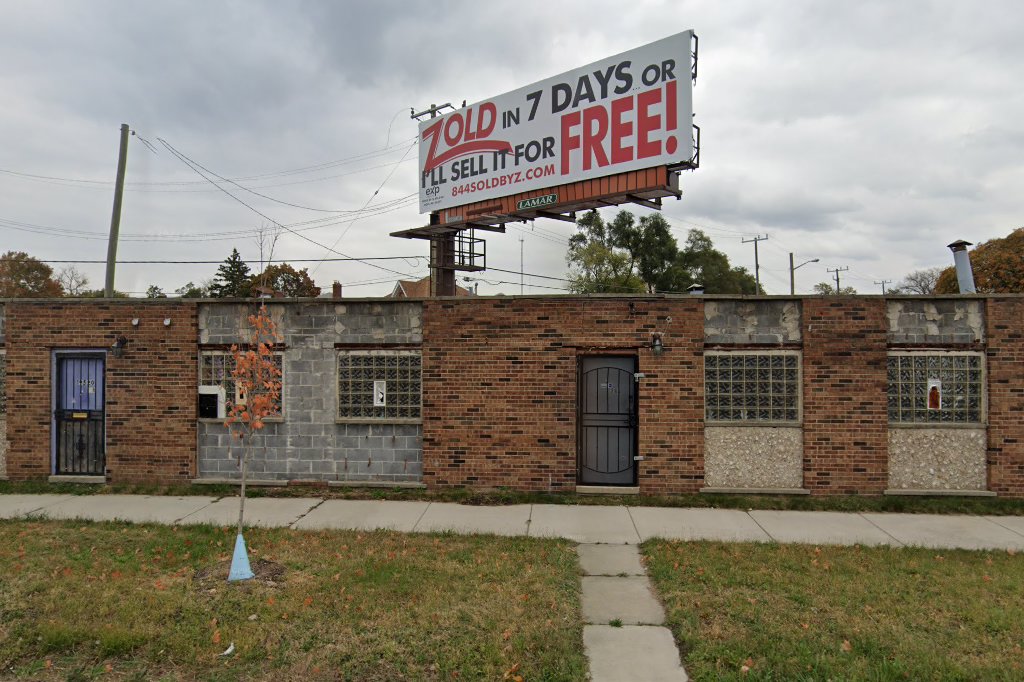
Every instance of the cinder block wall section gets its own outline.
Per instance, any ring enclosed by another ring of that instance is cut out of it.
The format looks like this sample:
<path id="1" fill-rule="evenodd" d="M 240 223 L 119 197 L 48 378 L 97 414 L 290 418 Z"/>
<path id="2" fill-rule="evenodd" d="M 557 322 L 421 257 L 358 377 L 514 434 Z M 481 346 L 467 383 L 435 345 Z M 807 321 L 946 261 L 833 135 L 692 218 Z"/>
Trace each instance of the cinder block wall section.
<path id="1" fill-rule="evenodd" d="M 881 297 L 805 297 L 803 304 L 804 486 L 814 494 L 880 494 L 886 489 L 888 477 L 887 348 L 886 304 Z"/>
<path id="2" fill-rule="evenodd" d="M 279 480 L 418 482 L 422 476 L 421 425 L 369 421 L 365 423 L 338 423 L 338 353 L 347 348 L 384 349 L 397 347 L 417 348 L 422 340 L 421 307 L 418 302 L 310 302 L 269 303 L 268 308 L 283 336 L 283 419 L 268 421 L 262 435 L 254 438 L 249 470 L 252 479 Z M 247 341 L 247 316 L 256 311 L 256 304 L 206 303 L 199 304 L 200 348 L 222 348 Z M 241 477 L 236 458 L 239 453 L 221 419 L 199 420 L 199 477 L 205 479 L 235 479 Z"/>
<path id="3" fill-rule="evenodd" d="M 644 377 L 639 384 L 639 461 L 638 480 L 642 493 L 696 492 L 703 484 L 703 302 L 699 299 L 553 299 L 541 298 L 442 300 L 424 302 L 423 396 L 427 418 L 424 424 L 424 479 L 428 486 L 510 487 L 518 490 L 573 491 L 577 481 L 577 371 L 580 357 L 599 354 L 636 356 Z M 665 352 L 656 356 L 650 349 L 652 332 L 662 332 Z"/>
<path id="4" fill-rule="evenodd" d="M 196 322 L 194 305 L 190 303 L 80 300 L 56 301 L 7 301 L 6 308 L 8 477 L 13 480 L 38 479 L 51 475 L 52 357 L 55 350 L 72 349 L 108 350 L 119 334 L 130 339 L 122 358 L 107 354 L 105 372 L 106 394 L 106 472 L 113 482 L 172 482 L 192 479 L 195 469 Z M 137 328 L 130 325 L 133 318 L 140 320 Z"/>
<path id="5" fill-rule="evenodd" d="M 988 339 L 987 360 L 989 399 L 988 456 L 989 468 L 989 489 L 1000 495 L 1024 498 L 1024 300 L 1019 297 L 992 297 L 987 300 L 986 329 Z"/>

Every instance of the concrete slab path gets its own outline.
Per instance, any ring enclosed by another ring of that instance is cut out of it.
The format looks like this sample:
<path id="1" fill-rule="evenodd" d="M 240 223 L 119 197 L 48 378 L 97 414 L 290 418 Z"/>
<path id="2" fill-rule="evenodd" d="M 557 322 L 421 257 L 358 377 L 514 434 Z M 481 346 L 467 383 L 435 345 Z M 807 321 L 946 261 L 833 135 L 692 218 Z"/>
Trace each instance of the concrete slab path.
<path id="1" fill-rule="evenodd" d="M 1024 535 L 981 516 L 894 514 L 869 513 L 862 516 L 903 544 L 935 548 L 992 549 L 1024 549 Z"/>
<path id="2" fill-rule="evenodd" d="M 597 506 L 549 505 L 539 504 L 533 506 L 529 535 L 539 537 L 560 537 L 583 543 L 639 543 L 640 538 L 627 508 L 620 506 Z"/>
<path id="3" fill-rule="evenodd" d="M 183 518 L 209 507 L 217 500 L 212 497 L 186 496 L 180 497 L 124 495 L 93 495 L 89 496 L 74 496 L 44 507 L 35 512 L 34 515 L 52 519 L 83 519 L 97 521 L 124 521 L 148 523 L 174 524 Z M 235 498 L 235 516 L 237 520 L 237 498 Z"/>
<path id="4" fill-rule="evenodd" d="M 591 680 L 613 682 L 686 681 L 687 677 L 670 631 L 662 625 L 665 619 L 664 610 L 654 594 L 650 582 L 643 569 L 638 548 L 634 545 L 580 544 L 577 549 L 583 571 L 581 608 L 584 621 L 584 647 L 589 663 Z"/>
<path id="5" fill-rule="evenodd" d="M 404 501 L 325 500 L 292 526 L 299 529 L 348 529 L 369 531 L 379 529 L 385 529 L 411 533 L 431 503 L 427 502 Z"/>
<path id="6" fill-rule="evenodd" d="M 796 543 L 842 545 L 856 544 L 867 545 L 897 545 L 902 544 L 869 520 L 858 514 L 826 512 L 784 511 L 757 510 L 749 512 L 749 516 L 775 541 L 783 543 Z"/>
<path id="7" fill-rule="evenodd" d="M 245 523 L 252 526 L 275 527 L 286 527 L 292 525 L 324 500 L 307 498 L 247 498 L 245 504 Z M 237 525 L 239 506 L 239 497 L 224 497 L 180 519 L 180 524 L 198 524 L 207 523 L 224 526 Z"/>
<path id="8" fill-rule="evenodd" d="M 78 496 L 44 494 L 34 495 L 13 494 L 9 495 L 0 495 L 0 518 L 15 518 L 25 516 L 66 499 L 73 498 Z"/>
<path id="9" fill-rule="evenodd" d="M 486 507 L 423 501 L 325 500 L 321 498 L 260 498 L 246 500 L 246 517 L 253 525 L 307 529 L 397 530 L 403 532 L 427 532 L 486 533 L 564 538 L 581 543 L 634 544 L 656 537 L 683 540 L 747 541 L 850 545 L 888 544 L 950 549 L 1011 549 L 1024 551 L 1024 516 L 978 516 L 911 514 L 766 511 L 545 504 Z M 0 495 L 0 518 L 17 518 L 31 515 L 52 518 L 120 519 L 137 522 L 232 525 L 236 522 L 238 498 L 132 496 L 128 495 L 11 495 Z"/>

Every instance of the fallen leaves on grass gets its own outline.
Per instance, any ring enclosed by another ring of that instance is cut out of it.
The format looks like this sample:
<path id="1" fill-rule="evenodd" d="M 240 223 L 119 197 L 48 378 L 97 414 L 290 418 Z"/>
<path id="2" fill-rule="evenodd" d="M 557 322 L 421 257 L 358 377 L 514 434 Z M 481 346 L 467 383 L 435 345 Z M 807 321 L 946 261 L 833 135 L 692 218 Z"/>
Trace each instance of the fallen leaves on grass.
<path id="1" fill-rule="evenodd" d="M 850 653 L 852 650 L 852 645 L 849 640 L 843 640 L 843 641 L 840 647 L 843 652 Z"/>

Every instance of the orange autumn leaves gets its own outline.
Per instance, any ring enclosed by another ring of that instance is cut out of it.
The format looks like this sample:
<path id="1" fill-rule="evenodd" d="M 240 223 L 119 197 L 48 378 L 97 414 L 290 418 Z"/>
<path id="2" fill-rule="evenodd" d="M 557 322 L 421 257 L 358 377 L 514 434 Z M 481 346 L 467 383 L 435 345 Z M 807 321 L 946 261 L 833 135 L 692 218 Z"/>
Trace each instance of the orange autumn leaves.
<path id="1" fill-rule="evenodd" d="M 279 414 L 282 388 L 281 371 L 272 348 L 280 339 L 276 324 L 269 314 L 266 305 L 262 305 L 257 313 L 248 317 L 251 333 L 249 342 L 244 349 L 235 344 L 231 348 L 234 364 L 232 372 L 239 394 L 242 398 L 231 403 L 225 423 L 235 437 L 241 438 L 256 430 L 263 429 L 266 418 Z"/>

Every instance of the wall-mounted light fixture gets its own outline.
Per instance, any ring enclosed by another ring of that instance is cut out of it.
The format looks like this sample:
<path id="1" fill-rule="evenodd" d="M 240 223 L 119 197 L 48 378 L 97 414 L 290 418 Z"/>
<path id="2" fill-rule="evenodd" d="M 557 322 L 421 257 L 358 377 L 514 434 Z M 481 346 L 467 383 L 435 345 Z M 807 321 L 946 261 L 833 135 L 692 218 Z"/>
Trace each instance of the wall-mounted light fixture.
<path id="1" fill-rule="evenodd" d="M 664 350 L 663 339 L 663 332 L 652 332 L 651 342 L 650 347 L 653 353 L 657 355 L 661 354 Z"/>
<path id="2" fill-rule="evenodd" d="M 134 327 L 138 327 L 140 323 L 140 319 L 138 318 L 132 318 L 131 321 L 131 325 Z"/>
<path id="3" fill-rule="evenodd" d="M 163 320 L 163 324 L 166 328 L 170 326 L 172 322 L 171 318 L 168 317 Z"/>
<path id="4" fill-rule="evenodd" d="M 125 348 L 129 342 L 129 339 L 123 335 L 119 335 L 111 346 L 111 354 L 116 358 L 120 358 L 123 356 Z"/>

